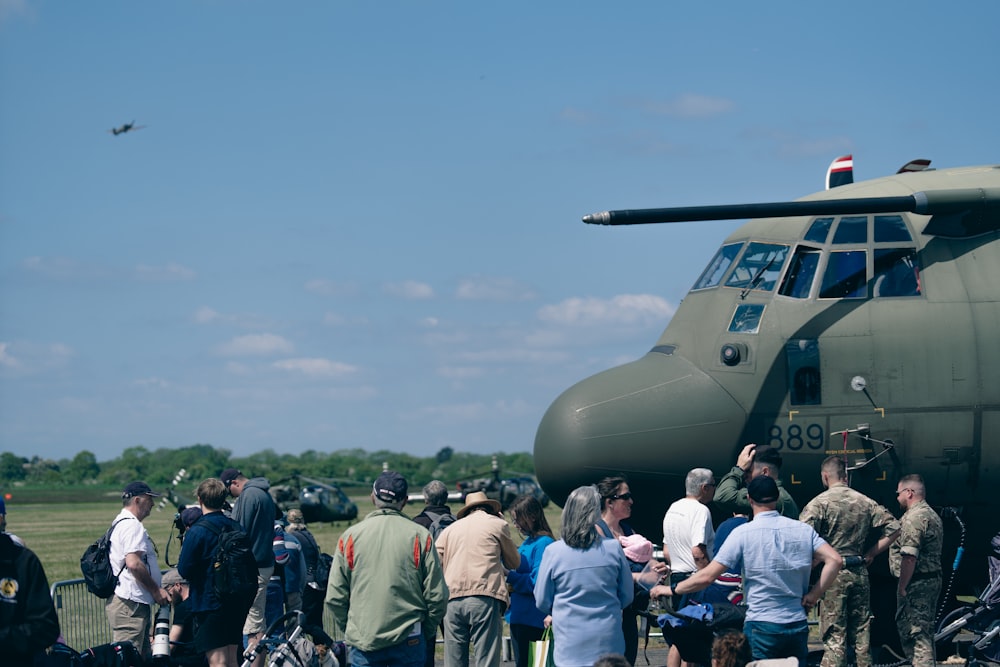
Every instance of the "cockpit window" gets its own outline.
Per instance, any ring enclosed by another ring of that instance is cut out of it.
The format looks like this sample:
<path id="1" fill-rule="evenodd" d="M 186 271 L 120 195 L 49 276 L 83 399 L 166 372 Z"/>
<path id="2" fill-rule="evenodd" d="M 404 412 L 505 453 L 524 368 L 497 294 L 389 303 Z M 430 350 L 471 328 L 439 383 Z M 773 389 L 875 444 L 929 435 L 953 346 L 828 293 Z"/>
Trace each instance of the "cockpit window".
<path id="1" fill-rule="evenodd" d="M 830 252 L 820 291 L 819 298 L 863 298 L 867 297 L 866 282 L 866 272 L 867 252 L 863 250 L 851 250 Z"/>
<path id="2" fill-rule="evenodd" d="M 868 237 L 868 216 L 844 216 L 840 220 L 834 235 L 833 244 L 863 244 L 867 243 Z"/>
<path id="3" fill-rule="evenodd" d="M 831 217 L 824 217 L 822 218 L 816 218 L 811 225 L 804 238 L 805 241 L 821 244 L 825 244 L 834 219 Z"/>
<path id="4" fill-rule="evenodd" d="M 778 292 L 785 296 L 803 299 L 809 297 L 814 278 L 822 252 L 818 249 L 806 246 L 798 246 L 794 252 L 788 271 Z"/>
<path id="5" fill-rule="evenodd" d="M 741 243 L 734 243 L 722 246 L 718 251 L 696 282 L 692 290 L 704 289 L 717 286 L 721 281 L 724 274 L 728 270 L 743 244 Z"/>
<path id="6" fill-rule="evenodd" d="M 920 284 L 919 267 L 917 263 L 916 250 L 912 248 L 891 248 L 887 249 L 874 249 L 874 267 L 873 296 L 881 297 L 920 296 Z"/>
<path id="7" fill-rule="evenodd" d="M 901 216 L 897 215 L 876 215 L 874 218 L 874 240 L 876 243 L 883 242 L 908 242 L 912 241 L 910 234 Z"/>
<path id="8" fill-rule="evenodd" d="M 748 246 L 741 259 L 726 283 L 728 287 L 743 288 L 747 290 L 759 290 L 768 291 L 773 290 L 783 267 L 788 251 L 788 246 L 755 242 L 751 242 Z"/>

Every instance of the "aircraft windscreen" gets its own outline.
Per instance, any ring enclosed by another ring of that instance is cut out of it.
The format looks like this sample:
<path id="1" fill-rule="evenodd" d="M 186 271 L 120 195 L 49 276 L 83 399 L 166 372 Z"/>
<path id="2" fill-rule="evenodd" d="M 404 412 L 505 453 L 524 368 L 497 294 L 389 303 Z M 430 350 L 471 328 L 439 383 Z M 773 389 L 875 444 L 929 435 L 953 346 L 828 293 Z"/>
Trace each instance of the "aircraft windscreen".
<path id="1" fill-rule="evenodd" d="M 713 258 L 694 285 L 691 290 L 696 290 L 709 288 L 717 286 L 721 281 L 724 274 L 728 270 L 743 244 L 741 243 L 734 243 L 722 246 Z"/>
<path id="2" fill-rule="evenodd" d="M 804 246 L 798 246 L 795 251 L 789 269 L 779 290 L 780 295 L 803 299 L 809 297 L 813 281 L 822 253 L 820 249 Z"/>
<path id="3" fill-rule="evenodd" d="M 770 244 L 751 241 L 741 259 L 726 283 L 727 287 L 743 288 L 751 290 L 769 291 L 774 289 L 777 279 L 781 272 L 789 249 L 787 245 Z"/>
<path id="4" fill-rule="evenodd" d="M 867 252 L 863 250 L 830 252 L 820 291 L 819 298 L 863 298 L 867 297 L 866 282 L 866 270 Z"/>

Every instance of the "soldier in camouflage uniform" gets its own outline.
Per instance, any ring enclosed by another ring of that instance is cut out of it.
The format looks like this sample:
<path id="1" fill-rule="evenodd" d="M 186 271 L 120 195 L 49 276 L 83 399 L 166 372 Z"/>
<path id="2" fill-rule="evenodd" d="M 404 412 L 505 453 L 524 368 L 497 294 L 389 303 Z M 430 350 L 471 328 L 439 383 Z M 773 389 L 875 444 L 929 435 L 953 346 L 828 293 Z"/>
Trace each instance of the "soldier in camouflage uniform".
<path id="1" fill-rule="evenodd" d="M 800 520 L 808 524 L 843 557 L 845 565 L 820 601 L 819 620 L 824 649 L 821 667 L 844 667 L 847 663 L 847 645 L 854 646 L 856 667 L 870 667 L 870 587 L 867 566 L 875 556 L 886 550 L 899 534 L 900 524 L 888 510 L 863 494 L 847 486 L 846 468 L 843 458 L 831 455 L 821 465 L 821 480 L 827 489 L 809 502 L 800 515 Z M 866 542 L 872 530 L 879 530 L 881 534 L 877 542 L 866 550 Z"/>
<path id="2" fill-rule="evenodd" d="M 941 519 L 925 500 L 925 487 L 921 477 L 915 474 L 903 477 L 898 483 L 897 494 L 900 505 L 905 511 L 901 519 L 901 534 L 890 550 L 890 569 L 893 575 L 898 577 L 896 622 L 903 650 L 914 667 L 932 667 L 935 663 L 933 635 L 935 614 L 941 587 L 941 558 L 943 535 L 943 525 Z"/>

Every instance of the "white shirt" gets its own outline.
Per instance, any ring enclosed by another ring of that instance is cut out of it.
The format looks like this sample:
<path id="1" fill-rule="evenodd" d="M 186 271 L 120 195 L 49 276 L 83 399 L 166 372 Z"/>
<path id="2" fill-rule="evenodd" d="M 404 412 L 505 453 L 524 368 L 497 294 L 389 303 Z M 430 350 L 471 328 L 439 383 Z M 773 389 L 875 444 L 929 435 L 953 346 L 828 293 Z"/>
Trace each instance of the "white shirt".
<path id="1" fill-rule="evenodd" d="M 155 603 L 152 594 L 139 584 L 129 570 L 124 565 L 126 553 L 136 553 L 144 561 L 154 582 L 160 588 L 162 575 L 158 563 L 155 547 L 141 521 L 127 508 L 123 508 L 121 512 L 115 519 L 116 524 L 111 537 L 110 562 L 114 573 L 119 573 L 119 582 L 115 589 L 115 595 L 123 599 L 150 604 Z"/>
<path id="2" fill-rule="evenodd" d="M 707 506 L 695 499 L 686 497 L 673 503 L 668 509 L 663 520 L 663 542 L 669 554 L 671 570 L 678 573 L 693 572 L 697 570 L 691 551 L 692 547 L 699 544 L 706 544 L 707 558 L 712 559 L 714 543 L 714 529 L 712 525 L 711 513 Z"/>

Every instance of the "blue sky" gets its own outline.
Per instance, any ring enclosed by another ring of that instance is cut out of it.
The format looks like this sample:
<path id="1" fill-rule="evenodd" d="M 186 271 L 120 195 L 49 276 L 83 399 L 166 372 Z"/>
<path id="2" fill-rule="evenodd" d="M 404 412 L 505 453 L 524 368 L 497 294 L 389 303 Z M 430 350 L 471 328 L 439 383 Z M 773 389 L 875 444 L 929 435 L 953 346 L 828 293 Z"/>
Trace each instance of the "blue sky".
<path id="1" fill-rule="evenodd" d="M 1000 157 L 997 126 L 1000 4 L 891 3 L 473 2 L 75 2 L 0 0 L 0 451 L 60 458 L 88 449 L 104 461 L 137 444 L 150 449 L 208 443 L 243 455 L 269 448 L 282 453 L 362 447 L 430 455 L 445 446 L 471 452 L 530 451 L 541 415 L 559 392 L 588 375 L 640 356 L 653 345 L 680 300 L 735 222 L 613 228 L 585 226 L 579 217 L 603 209 L 787 200 L 819 190 L 831 159 L 853 152 L 857 179 L 887 175 L 912 158 L 929 157 L 937 167 L 993 163 Z M 133 120 L 145 129 L 115 137 L 107 130 Z"/>

